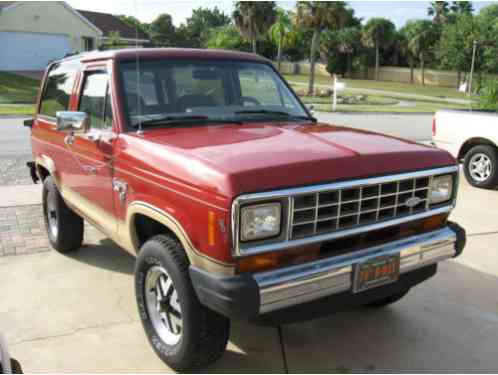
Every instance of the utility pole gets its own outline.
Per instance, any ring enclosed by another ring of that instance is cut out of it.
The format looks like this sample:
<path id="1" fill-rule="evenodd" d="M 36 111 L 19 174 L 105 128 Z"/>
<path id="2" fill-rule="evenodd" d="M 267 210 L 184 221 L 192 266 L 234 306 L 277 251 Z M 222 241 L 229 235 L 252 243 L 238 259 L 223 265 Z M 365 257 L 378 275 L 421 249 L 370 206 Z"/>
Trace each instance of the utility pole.
<path id="1" fill-rule="evenodd" d="M 468 88 L 468 95 L 471 95 L 472 91 L 473 76 L 474 72 L 475 62 L 477 46 L 477 41 L 475 40 L 474 39 L 473 44 L 472 60 L 471 67 L 470 76 Z"/>

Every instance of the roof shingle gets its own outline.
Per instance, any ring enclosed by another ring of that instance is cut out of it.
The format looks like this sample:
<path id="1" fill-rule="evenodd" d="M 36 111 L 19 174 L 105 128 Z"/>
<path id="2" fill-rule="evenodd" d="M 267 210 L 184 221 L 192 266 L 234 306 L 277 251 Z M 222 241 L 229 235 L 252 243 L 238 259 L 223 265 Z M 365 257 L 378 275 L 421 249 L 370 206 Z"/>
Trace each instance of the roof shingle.
<path id="1" fill-rule="evenodd" d="M 120 38 L 132 39 L 137 39 L 137 34 L 136 30 L 128 25 L 122 21 L 117 17 L 111 14 L 82 10 L 75 10 L 79 13 L 99 29 L 103 32 L 103 37 L 109 37 L 111 32 L 119 32 Z M 149 39 L 149 36 L 139 30 L 138 33 L 138 39 L 147 40 Z"/>

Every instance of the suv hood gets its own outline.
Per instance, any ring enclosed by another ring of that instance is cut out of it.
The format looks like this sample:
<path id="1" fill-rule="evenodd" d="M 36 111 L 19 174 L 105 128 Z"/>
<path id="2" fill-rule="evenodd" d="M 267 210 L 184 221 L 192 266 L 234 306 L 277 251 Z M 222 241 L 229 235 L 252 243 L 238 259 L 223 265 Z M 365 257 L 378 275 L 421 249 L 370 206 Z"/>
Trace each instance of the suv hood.
<path id="1" fill-rule="evenodd" d="M 144 152 L 151 152 L 158 146 L 166 152 L 155 153 L 164 155 L 163 172 L 176 171 L 172 176 L 192 185 L 208 187 L 220 194 L 231 197 L 246 193 L 381 175 L 392 174 L 455 164 L 455 160 L 446 152 L 412 142 L 361 130 L 323 124 L 276 123 L 266 124 L 226 125 L 180 128 L 146 130 L 143 136 L 149 145 Z M 166 165 L 173 162 L 184 164 L 171 168 Z"/>

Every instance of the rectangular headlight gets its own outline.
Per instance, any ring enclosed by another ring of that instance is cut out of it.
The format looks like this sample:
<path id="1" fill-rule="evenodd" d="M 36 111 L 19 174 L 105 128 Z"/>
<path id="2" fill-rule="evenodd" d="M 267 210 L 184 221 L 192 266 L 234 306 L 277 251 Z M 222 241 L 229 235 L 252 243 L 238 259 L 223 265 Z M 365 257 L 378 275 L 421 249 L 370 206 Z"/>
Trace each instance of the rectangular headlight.
<path id="1" fill-rule="evenodd" d="M 441 176 L 437 176 L 433 177 L 429 192 L 429 204 L 435 204 L 442 203 L 450 200 L 452 196 L 453 190 L 453 175 L 443 175 Z"/>
<path id="2" fill-rule="evenodd" d="M 241 212 L 240 230 L 241 236 L 241 240 L 244 241 L 260 240 L 276 236 L 280 233 L 281 221 L 281 203 L 268 203 L 266 204 L 262 204 L 250 206 L 242 207 Z"/>

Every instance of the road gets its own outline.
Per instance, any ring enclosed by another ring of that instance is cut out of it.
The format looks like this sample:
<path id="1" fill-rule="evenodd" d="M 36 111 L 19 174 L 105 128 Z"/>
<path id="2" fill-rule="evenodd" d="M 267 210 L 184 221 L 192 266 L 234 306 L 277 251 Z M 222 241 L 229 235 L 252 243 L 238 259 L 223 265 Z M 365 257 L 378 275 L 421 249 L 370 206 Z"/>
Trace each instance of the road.
<path id="1" fill-rule="evenodd" d="M 31 153 L 31 148 L 29 140 L 29 129 L 22 126 L 22 122 L 25 117 L 0 117 L 0 159 L 7 158 L 12 158 Z"/>
<path id="2" fill-rule="evenodd" d="M 429 142 L 432 138 L 432 115 L 422 114 L 356 114 L 334 113 L 318 112 L 314 115 L 321 121 L 328 123 L 362 129 L 386 134 L 419 142 Z"/>

